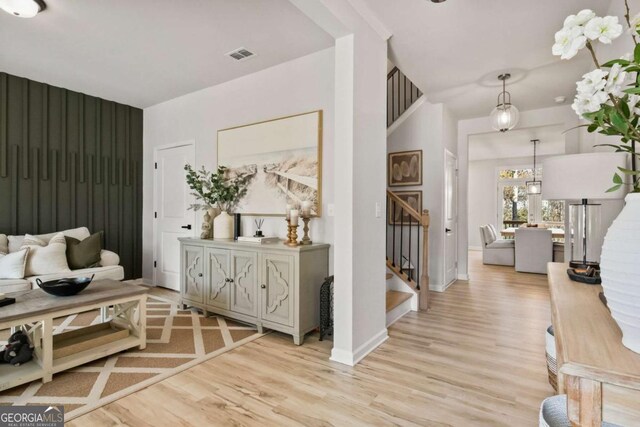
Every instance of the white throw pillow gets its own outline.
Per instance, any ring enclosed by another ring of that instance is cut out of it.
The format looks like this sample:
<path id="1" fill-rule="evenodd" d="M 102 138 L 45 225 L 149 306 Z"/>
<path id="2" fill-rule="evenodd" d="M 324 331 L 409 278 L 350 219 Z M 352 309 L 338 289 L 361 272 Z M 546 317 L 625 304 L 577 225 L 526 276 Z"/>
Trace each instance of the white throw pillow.
<path id="1" fill-rule="evenodd" d="M 19 251 L 9 254 L 4 254 L 0 253 L 0 279 L 23 279 L 25 271 L 27 256 L 29 252 L 29 248 L 25 248 Z"/>
<path id="2" fill-rule="evenodd" d="M 49 274 L 69 272 L 71 271 L 68 266 L 66 256 L 66 243 L 64 235 L 61 231 L 51 238 L 48 243 L 34 236 L 27 234 L 23 241 L 23 248 L 27 246 L 30 250 L 27 260 L 25 275 L 26 277 Z"/>
<path id="3" fill-rule="evenodd" d="M 59 232 L 50 233 L 38 235 L 31 235 L 34 237 L 46 243 L 48 243 L 51 239 L 53 237 L 59 233 L 62 233 L 66 236 L 75 238 L 81 241 L 90 236 L 91 235 L 87 227 L 80 227 L 73 229 L 69 229 Z M 20 250 L 22 248 L 25 235 L 7 235 L 8 241 L 8 248 L 10 253 Z M 1 249 L 1 243 L 0 246 Z"/>
<path id="4" fill-rule="evenodd" d="M 9 253 L 9 244 L 8 240 L 7 235 L 3 234 L 0 234 L 0 254 L 5 254 Z"/>

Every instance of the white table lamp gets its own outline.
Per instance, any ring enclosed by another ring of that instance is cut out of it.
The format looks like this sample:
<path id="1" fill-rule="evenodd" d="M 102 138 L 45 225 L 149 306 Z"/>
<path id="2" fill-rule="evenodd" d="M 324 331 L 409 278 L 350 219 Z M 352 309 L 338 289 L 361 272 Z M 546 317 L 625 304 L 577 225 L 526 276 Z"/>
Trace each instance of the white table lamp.
<path id="1" fill-rule="evenodd" d="M 597 152 L 592 153 L 557 156 L 548 158 L 543 161 L 543 173 L 545 184 L 542 191 L 542 200 L 581 200 L 580 204 L 571 204 L 571 230 L 572 256 L 571 267 L 576 268 L 592 266 L 598 268 L 600 264 L 594 259 L 589 259 L 589 253 L 599 252 L 594 248 L 590 247 L 588 236 L 600 232 L 600 205 L 588 202 L 591 200 L 600 200 L 623 199 L 627 192 L 625 186 L 613 192 L 606 191 L 613 186 L 612 178 L 614 173 L 619 172 L 618 167 L 626 168 L 629 158 L 627 153 Z"/>

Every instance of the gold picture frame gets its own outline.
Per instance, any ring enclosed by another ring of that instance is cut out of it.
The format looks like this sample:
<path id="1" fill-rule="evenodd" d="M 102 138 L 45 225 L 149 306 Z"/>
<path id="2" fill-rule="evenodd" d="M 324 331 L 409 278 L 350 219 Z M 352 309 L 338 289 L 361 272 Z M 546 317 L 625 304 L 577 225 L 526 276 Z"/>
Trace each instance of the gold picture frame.
<path id="1" fill-rule="evenodd" d="M 287 204 L 300 204 L 304 199 L 313 201 L 312 216 L 320 217 L 322 213 L 322 171 L 323 109 L 222 129 L 217 132 L 217 165 L 228 167 L 231 174 L 249 174 L 254 176 L 250 181 L 247 195 L 241 201 L 236 212 L 250 216 L 284 216 Z"/>
<path id="2" fill-rule="evenodd" d="M 394 191 L 393 193 L 410 206 L 413 207 L 420 215 L 422 212 L 422 200 L 423 192 L 419 189 L 414 191 Z M 403 224 L 408 225 L 410 221 L 414 224 L 418 224 L 417 220 L 405 212 L 402 219 L 400 216 L 402 212 L 399 205 L 395 205 L 395 214 L 393 211 L 393 202 L 390 202 L 391 204 L 388 209 L 388 225 L 398 225 Z"/>
<path id="3" fill-rule="evenodd" d="M 422 185 L 422 175 L 423 169 L 422 150 L 413 150 L 390 153 L 388 155 L 388 167 L 387 171 L 389 187 L 418 186 Z"/>

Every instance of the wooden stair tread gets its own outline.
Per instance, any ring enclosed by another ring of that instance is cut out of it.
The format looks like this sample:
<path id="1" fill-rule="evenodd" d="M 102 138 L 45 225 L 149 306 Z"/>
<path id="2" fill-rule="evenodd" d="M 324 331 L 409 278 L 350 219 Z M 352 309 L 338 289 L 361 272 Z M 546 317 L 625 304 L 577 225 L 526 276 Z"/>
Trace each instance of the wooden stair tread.
<path id="1" fill-rule="evenodd" d="M 393 276 L 393 274 L 391 273 L 386 273 L 386 280 L 390 280 Z"/>
<path id="2" fill-rule="evenodd" d="M 386 312 L 389 312 L 407 300 L 411 298 L 413 294 L 405 292 L 395 291 L 386 291 Z"/>

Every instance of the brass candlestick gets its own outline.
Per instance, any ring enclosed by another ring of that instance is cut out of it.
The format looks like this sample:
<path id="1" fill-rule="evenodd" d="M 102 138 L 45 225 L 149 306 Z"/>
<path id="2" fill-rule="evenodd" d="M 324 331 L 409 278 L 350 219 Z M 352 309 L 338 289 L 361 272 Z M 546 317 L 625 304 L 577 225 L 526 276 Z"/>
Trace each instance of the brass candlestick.
<path id="1" fill-rule="evenodd" d="M 297 234 L 297 230 L 298 226 L 296 225 L 292 225 L 289 223 L 288 227 L 289 231 L 288 235 L 289 239 L 285 244 L 291 247 L 296 247 L 299 245 L 297 241 L 298 236 Z"/>
<path id="2" fill-rule="evenodd" d="M 303 217 L 304 227 L 303 226 L 304 236 L 300 243 L 302 245 L 311 245 L 312 241 L 309 236 L 309 227 L 310 217 Z"/>
<path id="3" fill-rule="evenodd" d="M 287 236 L 285 242 L 284 240 L 284 244 L 288 244 L 290 242 L 291 238 L 291 230 L 290 219 L 286 218 L 285 219 L 287 226 Z"/>

